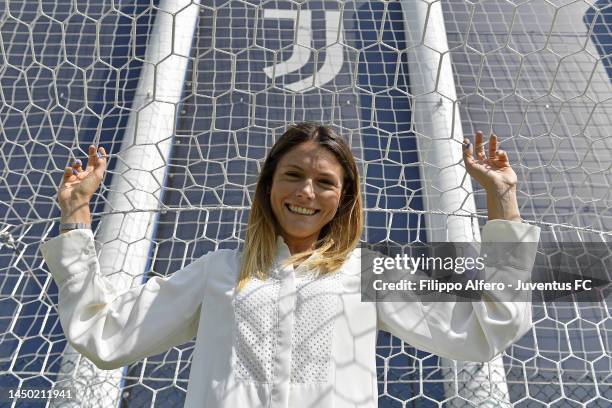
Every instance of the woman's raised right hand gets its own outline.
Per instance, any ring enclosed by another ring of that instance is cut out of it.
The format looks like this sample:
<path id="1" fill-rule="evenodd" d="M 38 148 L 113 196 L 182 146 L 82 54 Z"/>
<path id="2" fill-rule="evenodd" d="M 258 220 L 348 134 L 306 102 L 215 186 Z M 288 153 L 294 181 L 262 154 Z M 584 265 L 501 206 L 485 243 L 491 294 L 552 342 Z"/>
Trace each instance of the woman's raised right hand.
<path id="1" fill-rule="evenodd" d="M 63 216 L 69 216 L 83 207 L 88 207 L 92 196 L 99 187 L 104 177 L 107 166 L 107 155 L 103 147 L 96 148 L 94 145 L 90 145 L 88 151 L 88 159 L 86 168 L 83 170 L 81 160 L 77 159 L 72 163 L 72 167 L 66 167 L 64 173 L 58 192 L 58 200 Z"/>

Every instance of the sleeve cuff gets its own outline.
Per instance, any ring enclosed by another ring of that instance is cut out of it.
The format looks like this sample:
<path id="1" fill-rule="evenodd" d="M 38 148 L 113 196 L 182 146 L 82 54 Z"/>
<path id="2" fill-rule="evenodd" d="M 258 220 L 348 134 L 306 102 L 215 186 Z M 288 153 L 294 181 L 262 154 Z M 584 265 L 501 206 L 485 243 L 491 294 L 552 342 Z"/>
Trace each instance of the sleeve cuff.
<path id="1" fill-rule="evenodd" d="M 539 242 L 540 228 L 523 222 L 495 219 L 487 222 L 483 228 L 482 233 L 482 242 Z"/>
<path id="2" fill-rule="evenodd" d="M 96 255 L 93 232 L 88 229 L 75 229 L 59 235 L 51 239 L 40 245 L 40 250 L 48 266 L 50 272 L 59 287 L 70 278 L 88 270 L 88 266 L 93 262 L 95 263 L 97 254 Z"/>
<path id="3" fill-rule="evenodd" d="M 540 232 L 540 228 L 532 225 L 516 221 L 500 220 L 490 220 L 484 227 L 482 233 L 482 254 L 485 256 L 497 266 L 510 266 L 516 269 L 526 271 L 531 271 L 536 258 Z"/>

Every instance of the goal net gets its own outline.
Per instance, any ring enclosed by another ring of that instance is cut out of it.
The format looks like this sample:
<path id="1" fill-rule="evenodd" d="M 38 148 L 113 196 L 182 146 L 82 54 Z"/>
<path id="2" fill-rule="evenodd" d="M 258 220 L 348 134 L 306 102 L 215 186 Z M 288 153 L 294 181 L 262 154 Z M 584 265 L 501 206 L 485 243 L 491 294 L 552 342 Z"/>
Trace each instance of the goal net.
<path id="1" fill-rule="evenodd" d="M 589 1 L 533 0 L 525 2 L 448 0 L 340 1 L 92 0 L 7 1 L 0 3 L 0 134 L 0 405 L 19 406 L 7 397 L 9 390 L 74 387 L 79 401 L 64 406 L 110 407 L 183 406 L 195 342 L 190 342 L 119 370 L 101 371 L 72 349 L 66 340 L 57 315 L 58 292 L 37 247 L 58 234 L 59 212 L 55 197 L 64 167 L 75 158 L 85 158 L 89 144 L 103 145 L 111 156 L 109 171 L 91 206 L 102 275 L 126 290 L 154 276 L 167 276 L 211 250 L 239 247 L 243 241 L 248 211 L 265 154 L 290 123 L 308 120 L 330 125 L 350 142 L 362 175 L 366 221 L 363 242 L 407 245 L 416 241 L 477 241 L 486 219 L 485 192 L 467 178 L 461 159 L 461 140 L 477 131 L 496 132 L 519 177 L 518 198 L 522 218 L 540 227 L 542 243 L 582 242 L 604 244 L 611 242 L 612 8 L 611 0 Z M 608 299 L 598 302 L 561 301 L 533 303 L 534 327 L 492 363 L 478 364 L 444 360 L 380 332 L 376 351 L 380 407 L 498 406 L 533 407 L 602 407 L 611 405 L 612 339 Z M 28 406 L 57 406 L 54 401 L 27 400 Z"/>

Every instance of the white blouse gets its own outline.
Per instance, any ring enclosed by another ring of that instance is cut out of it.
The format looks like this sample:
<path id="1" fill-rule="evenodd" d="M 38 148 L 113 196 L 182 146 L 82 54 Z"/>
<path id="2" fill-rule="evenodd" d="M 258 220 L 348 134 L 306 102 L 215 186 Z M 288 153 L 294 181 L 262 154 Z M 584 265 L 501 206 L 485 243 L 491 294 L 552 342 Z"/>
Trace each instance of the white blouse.
<path id="1" fill-rule="evenodd" d="M 153 277 L 144 284 L 124 292 L 117 291 L 108 279 L 101 275 L 92 232 L 88 230 L 74 230 L 53 238 L 41 245 L 41 251 L 59 289 L 59 317 L 66 336 L 73 347 L 102 369 L 115 369 L 159 353 L 196 338 L 185 408 L 288 407 L 349 408 L 347 407 L 377 407 L 377 380 L 375 355 L 376 337 L 379 329 L 387 331 L 418 348 L 451 359 L 487 362 L 525 333 L 531 326 L 531 305 L 525 302 L 478 301 L 470 302 L 362 302 L 360 288 L 360 249 L 356 249 L 338 272 L 317 278 L 303 268 L 277 267 L 291 253 L 281 237 L 277 240 L 276 261 L 267 280 L 252 280 L 235 297 L 234 289 L 239 273 L 239 253 L 235 250 L 219 250 L 208 253 L 168 277 Z M 496 260 L 496 277 L 527 280 L 534 262 L 540 228 L 523 223 L 494 219 L 484 226 L 482 234 L 483 249 L 487 242 L 528 242 L 529 251 L 507 260 Z"/>

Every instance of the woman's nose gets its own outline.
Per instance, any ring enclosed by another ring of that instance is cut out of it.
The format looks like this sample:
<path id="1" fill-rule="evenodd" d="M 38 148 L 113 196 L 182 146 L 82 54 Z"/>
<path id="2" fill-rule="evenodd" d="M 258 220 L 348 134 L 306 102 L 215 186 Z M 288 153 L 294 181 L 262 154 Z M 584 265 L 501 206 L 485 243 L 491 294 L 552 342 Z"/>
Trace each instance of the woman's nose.
<path id="1" fill-rule="evenodd" d="M 312 180 L 306 179 L 300 186 L 297 191 L 297 195 L 300 196 L 308 198 L 314 198 L 314 189 L 313 185 Z"/>

